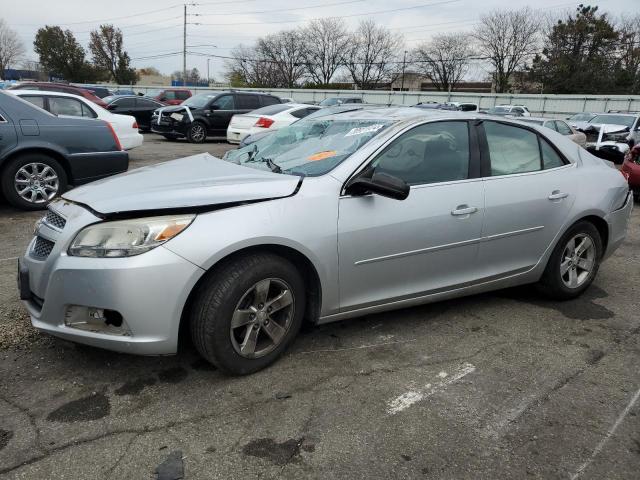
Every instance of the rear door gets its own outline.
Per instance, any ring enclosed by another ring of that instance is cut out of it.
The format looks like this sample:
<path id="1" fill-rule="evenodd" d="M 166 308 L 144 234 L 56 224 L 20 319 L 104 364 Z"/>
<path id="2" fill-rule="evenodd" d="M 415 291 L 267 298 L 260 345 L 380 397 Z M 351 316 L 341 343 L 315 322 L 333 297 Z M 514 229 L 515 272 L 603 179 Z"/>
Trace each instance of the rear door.
<path id="1" fill-rule="evenodd" d="M 0 108 L 0 159 L 1 159 L 12 150 L 15 146 L 17 142 L 17 137 L 14 125 L 10 118 Z"/>
<path id="2" fill-rule="evenodd" d="M 495 121 L 485 121 L 479 126 L 482 149 L 485 191 L 485 217 L 479 257 L 488 277 L 520 273 L 535 266 L 565 223 L 579 187 L 575 180 L 575 168 L 542 136 L 533 129 Z"/>

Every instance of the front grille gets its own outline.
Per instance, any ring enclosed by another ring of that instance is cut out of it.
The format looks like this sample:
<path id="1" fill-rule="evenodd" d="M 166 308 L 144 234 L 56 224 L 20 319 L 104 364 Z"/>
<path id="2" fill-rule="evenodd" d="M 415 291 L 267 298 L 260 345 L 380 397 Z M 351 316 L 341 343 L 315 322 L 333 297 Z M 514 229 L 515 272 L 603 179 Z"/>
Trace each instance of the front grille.
<path id="1" fill-rule="evenodd" d="M 49 210 L 46 215 L 45 220 L 46 223 L 61 230 L 66 226 L 66 220 L 61 216 L 55 212 L 51 210 Z"/>
<path id="2" fill-rule="evenodd" d="M 46 259 L 51 252 L 53 248 L 55 243 L 47 239 L 37 236 L 32 251 L 32 257 L 40 259 Z"/>

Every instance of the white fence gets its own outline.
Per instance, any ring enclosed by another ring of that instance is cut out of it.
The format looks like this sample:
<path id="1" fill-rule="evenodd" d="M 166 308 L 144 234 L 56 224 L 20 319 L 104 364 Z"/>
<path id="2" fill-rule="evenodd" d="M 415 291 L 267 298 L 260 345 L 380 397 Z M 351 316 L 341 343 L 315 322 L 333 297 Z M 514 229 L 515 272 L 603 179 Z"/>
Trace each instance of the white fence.
<path id="1" fill-rule="evenodd" d="M 533 114 L 538 116 L 561 117 L 580 112 L 606 112 L 610 110 L 629 111 L 640 111 L 640 96 L 624 95 L 564 95 L 542 94 L 512 94 L 427 92 L 415 91 L 411 92 L 366 90 L 331 90 L 309 89 L 260 89 L 244 88 L 237 91 L 246 91 L 269 92 L 281 97 L 287 97 L 301 103 L 316 103 L 328 97 L 360 97 L 366 103 L 380 104 L 411 105 L 421 102 L 433 101 L 440 102 L 467 102 L 479 104 L 480 108 L 489 108 L 495 105 L 506 104 L 526 105 Z M 202 93 L 207 91 L 226 90 L 222 87 L 209 88 L 189 87 L 192 92 Z M 158 89 L 159 87 L 134 86 L 135 91 L 144 93 L 151 89 Z M 121 88 L 132 88 L 124 86 Z"/>

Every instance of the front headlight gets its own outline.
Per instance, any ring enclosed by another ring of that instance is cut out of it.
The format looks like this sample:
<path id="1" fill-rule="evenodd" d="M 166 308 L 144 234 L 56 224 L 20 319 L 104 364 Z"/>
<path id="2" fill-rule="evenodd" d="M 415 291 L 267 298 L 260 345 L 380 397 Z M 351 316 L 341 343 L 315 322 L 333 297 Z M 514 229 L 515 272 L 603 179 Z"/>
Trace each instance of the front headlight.
<path id="1" fill-rule="evenodd" d="M 72 256 L 89 257 L 126 257 L 138 255 L 148 251 L 164 243 L 179 234 L 191 224 L 196 215 L 164 216 L 106 222 L 88 226 L 78 233 L 68 250 L 68 254 Z"/>

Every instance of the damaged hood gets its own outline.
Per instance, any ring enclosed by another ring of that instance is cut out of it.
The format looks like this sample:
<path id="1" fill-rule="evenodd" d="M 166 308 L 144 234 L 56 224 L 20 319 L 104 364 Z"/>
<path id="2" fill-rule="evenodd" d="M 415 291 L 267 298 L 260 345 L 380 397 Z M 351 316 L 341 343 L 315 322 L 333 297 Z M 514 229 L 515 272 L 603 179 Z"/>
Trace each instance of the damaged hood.
<path id="1" fill-rule="evenodd" d="M 64 194 L 63 198 L 86 205 L 100 214 L 110 214 L 151 210 L 195 208 L 287 197 L 295 193 L 301 178 L 297 176 L 274 173 L 242 166 L 218 159 L 206 153 L 140 168 L 74 189 Z"/>
<path id="2" fill-rule="evenodd" d="M 601 132 L 605 134 L 611 133 L 624 132 L 629 131 L 629 127 L 624 125 L 610 124 L 603 124 L 583 123 L 585 124 L 575 127 L 578 129 L 585 132 L 592 131 Z"/>

